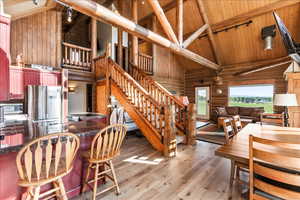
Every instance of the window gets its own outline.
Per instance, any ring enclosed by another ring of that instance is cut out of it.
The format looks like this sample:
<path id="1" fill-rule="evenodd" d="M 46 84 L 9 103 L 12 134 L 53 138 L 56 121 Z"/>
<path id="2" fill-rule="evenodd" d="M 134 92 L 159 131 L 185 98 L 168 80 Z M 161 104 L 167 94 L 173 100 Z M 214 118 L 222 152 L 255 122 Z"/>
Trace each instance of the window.
<path id="1" fill-rule="evenodd" d="M 264 107 L 265 112 L 270 113 L 274 112 L 273 111 L 273 100 L 274 86 L 272 85 L 243 85 L 239 86 L 235 86 L 229 87 L 229 106 L 253 107 Z"/>

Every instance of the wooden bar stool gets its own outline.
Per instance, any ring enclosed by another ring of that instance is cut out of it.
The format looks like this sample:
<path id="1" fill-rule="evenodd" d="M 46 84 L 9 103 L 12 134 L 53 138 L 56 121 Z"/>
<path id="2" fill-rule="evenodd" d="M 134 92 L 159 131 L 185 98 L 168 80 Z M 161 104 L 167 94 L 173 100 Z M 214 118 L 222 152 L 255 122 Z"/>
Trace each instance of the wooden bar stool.
<path id="1" fill-rule="evenodd" d="M 26 200 L 32 199 L 37 200 L 40 198 L 46 199 L 50 199 L 57 196 L 60 199 L 66 200 L 67 198 L 62 179 L 66 175 L 72 170 L 74 160 L 79 147 L 79 139 L 76 135 L 69 133 L 60 133 L 58 134 L 53 134 L 38 138 L 22 148 L 19 152 L 16 159 L 17 168 L 20 179 L 19 178 L 18 184 L 22 187 L 28 188 Z M 53 188 L 43 193 L 40 192 L 41 186 L 49 183 L 53 183 Z"/>
<path id="2" fill-rule="evenodd" d="M 84 192 L 87 185 L 93 190 L 93 200 L 95 200 L 96 196 L 115 188 L 118 195 L 120 192 L 112 160 L 113 159 L 120 154 L 120 150 L 121 146 L 126 134 L 127 129 L 125 125 L 117 124 L 113 125 L 107 127 L 98 133 L 94 138 L 92 142 L 91 148 L 89 152 L 85 152 L 83 156 L 87 158 L 89 163 L 88 169 L 85 180 L 83 185 L 82 192 Z M 106 177 L 113 182 L 112 186 L 98 193 L 97 194 L 97 190 L 98 180 Z M 94 170 L 94 178 L 91 180 L 89 180 L 89 175 L 90 177 L 91 170 Z M 100 171 L 99 167 L 104 167 L 104 171 Z M 89 184 L 93 182 L 95 184 L 92 186 Z M 110 172 L 112 176 L 108 174 Z M 105 168 L 108 167 L 108 169 Z"/>

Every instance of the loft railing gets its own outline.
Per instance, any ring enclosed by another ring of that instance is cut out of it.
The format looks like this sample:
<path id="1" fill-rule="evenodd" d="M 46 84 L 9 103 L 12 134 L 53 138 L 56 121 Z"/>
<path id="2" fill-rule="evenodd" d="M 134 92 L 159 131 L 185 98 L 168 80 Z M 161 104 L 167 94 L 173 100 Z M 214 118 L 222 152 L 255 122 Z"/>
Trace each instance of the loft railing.
<path id="1" fill-rule="evenodd" d="M 136 66 L 132 65 L 131 65 L 129 73 L 143 88 L 161 105 L 173 105 L 175 106 L 175 110 L 176 116 L 175 118 L 177 127 L 181 129 L 181 130 L 185 132 L 186 125 L 187 119 L 187 106 L 186 106 L 178 99 L 174 96 L 166 89 L 149 76 L 142 70 Z"/>
<path id="2" fill-rule="evenodd" d="M 74 69 L 86 71 L 91 71 L 92 62 L 91 55 L 91 48 L 87 48 L 72 44 L 64 42 L 63 43 L 63 62 L 62 64 L 64 68 Z"/>
<path id="3" fill-rule="evenodd" d="M 138 60 L 138 67 L 147 74 L 153 75 L 153 57 L 149 55 L 141 53 L 139 53 Z"/>

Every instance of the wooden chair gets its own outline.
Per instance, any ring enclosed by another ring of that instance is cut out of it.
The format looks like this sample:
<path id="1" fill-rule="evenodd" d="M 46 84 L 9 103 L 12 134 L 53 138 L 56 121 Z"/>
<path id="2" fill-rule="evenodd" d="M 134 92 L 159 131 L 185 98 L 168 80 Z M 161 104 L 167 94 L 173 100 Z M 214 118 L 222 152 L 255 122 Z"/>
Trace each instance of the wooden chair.
<path id="1" fill-rule="evenodd" d="M 88 159 L 89 163 L 87 174 L 85 179 L 83 188 L 82 189 L 82 193 L 85 189 L 85 186 L 90 186 L 93 190 L 93 200 L 95 200 L 96 196 L 115 188 L 118 195 L 120 192 L 114 168 L 112 161 L 115 157 L 119 155 L 121 145 L 125 137 L 127 129 L 125 125 L 117 124 L 113 125 L 107 127 L 98 133 L 94 138 L 92 142 L 91 148 L 89 152 L 86 152 L 84 156 Z M 113 182 L 112 186 L 98 193 L 97 192 L 97 188 L 98 180 L 106 177 Z M 95 170 L 94 177 L 92 180 L 89 180 L 91 170 Z M 104 167 L 104 171 L 100 172 L 100 167 Z M 93 187 L 89 184 L 94 182 Z M 111 171 L 112 176 L 108 175 Z M 105 169 L 106 165 L 109 169 Z"/>
<path id="2" fill-rule="evenodd" d="M 228 144 L 233 136 L 236 134 L 234 129 L 232 125 L 232 119 L 228 118 L 223 120 L 223 125 L 225 137 L 225 143 Z"/>
<path id="3" fill-rule="evenodd" d="M 242 126 L 241 120 L 239 115 L 236 115 L 232 117 L 233 121 L 233 125 L 236 133 L 240 132 L 241 131 L 243 127 Z"/>
<path id="4" fill-rule="evenodd" d="M 66 175 L 72 170 L 74 160 L 79 147 L 80 140 L 76 135 L 69 133 L 61 133 L 57 134 L 53 134 L 38 138 L 22 148 L 19 152 L 16 159 L 17 168 L 20 179 L 19 178 L 18 184 L 22 187 L 27 187 L 27 200 L 31 199 L 38 200 L 39 198 L 48 199 L 55 197 L 66 200 L 67 198 L 62 179 Z M 53 188 L 43 193 L 40 192 L 41 186 L 49 183 L 53 183 Z"/>
<path id="5" fill-rule="evenodd" d="M 284 126 L 284 113 L 262 113 L 260 116 L 261 122 L 262 124 L 273 125 L 280 126 Z"/>
<path id="6" fill-rule="evenodd" d="M 296 141 L 291 143 L 285 142 L 274 141 L 266 139 L 250 136 L 249 141 L 249 158 L 250 180 L 250 200 L 271 199 L 284 199 L 293 200 L 300 199 L 300 142 Z"/>

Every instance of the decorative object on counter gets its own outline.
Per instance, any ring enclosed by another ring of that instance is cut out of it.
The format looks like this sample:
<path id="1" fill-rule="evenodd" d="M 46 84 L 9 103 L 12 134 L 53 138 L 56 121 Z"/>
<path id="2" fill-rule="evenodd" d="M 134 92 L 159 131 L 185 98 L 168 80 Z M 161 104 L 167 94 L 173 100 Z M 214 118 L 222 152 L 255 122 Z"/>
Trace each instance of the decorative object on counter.
<path id="1" fill-rule="evenodd" d="M 86 186 L 88 186 L 93 189 L 93 200 L 96 200 L 96 196 L 97 196 L 112 189 L 116 188 L 116 193 L 119 194 L 120 190 L 118 184 L 116 175 L 112 161 L 114 158 L 120 154 L 120 148 L 122 144 L 126 134 L 127 129 L 125 125 L 118 124 L 109 126 L 104 129 L 95 136 L 92 142 L 91 149 L 90 151 L 85 153 L 84 156 L 88 159 L 89 163 L 88 170 L 82 190 L 84 193 Z M 113 182 L 112 186 L 102 191 L 97 193 L 97 186 L 99 177 L 107 177 Z M 99 167 L 104 165 L 110 168 L 102 172 L 99 172 Z M 91 170 L 95 170 L 94 176 L 93 180 L 89 180 Z M 93 188 L 90 183 L 90 182 L 94 182 Z M 110 172 L 112 176 L 108 174 Z"/>
<path id="2" fill-rule="evenodd" d="M 23 58 L 23 54 L 21 53 L 22 54 L 18 54 L 16 58 L 16 62 L 18 67 L 24 67 L 25 65 Z"/>
<path id="3" fill-rule="evenodd" d="M 79 138 L 75 135 L 71 133 L 57 133 L 59 134 L 48 135 L 35 140 L 22 148 L 19 152 L 16 159 L 17 166 L 19 177 L 18 185 L 28 188 L 26 199 L 37 199 L 46 197 L 50 198 L 56 197 L 60 197 L 67 200 L 67 196 L 62 179 L 62 178 L 71 172 L 73 168 L 73 163 L 80 144 Z M 47 191 L 42 194 L 40 191 L 41 187 L 49 183 L 53 184 L 54 188 Z"/>
<path id="4" fill-rule="evenodd" d="M 287 107 L 298 106 L 296 94 L 275 94 L 274 100 L 273 104 L 276 106 L 284 106 L 285 109 L 284 114 L 284 126 L 288 127 L 289 125 L 289 116 Z"/>

